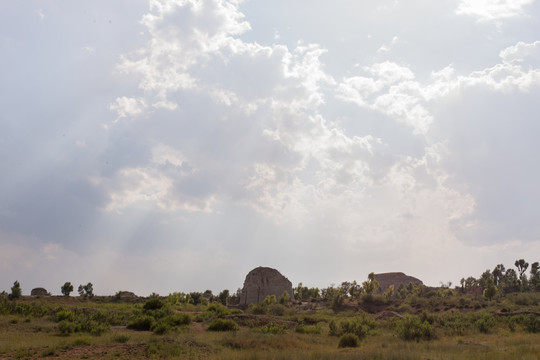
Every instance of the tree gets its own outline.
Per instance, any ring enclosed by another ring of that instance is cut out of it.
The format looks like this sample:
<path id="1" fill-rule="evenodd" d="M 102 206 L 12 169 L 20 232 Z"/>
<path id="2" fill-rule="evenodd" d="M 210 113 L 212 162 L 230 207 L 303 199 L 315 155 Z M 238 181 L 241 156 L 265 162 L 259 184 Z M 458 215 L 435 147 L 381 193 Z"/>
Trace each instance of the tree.
<path id="1" fill-rule="evenodd" d="M 93 285 L 90 281 L 87 285 L 79 285 L 78 290 L 79 295 L 85 297 L 90 297 L 90 298 L 94 296 L 93 291 Z"/>
<path id="2" fill-rule="evenodd" d="M 505 271 L 506 270 L 504 265 L 502 264 L 498 264 L 494 269 L 492 272 L 493 277 L 495 286 L 498 286 L 500 282 L 504 275 Z"/>
<path id="3" fill-rule="evenodd" d="M 488 280 L 489 279 L 493 280 L 490 270 L 485 270 L 482 274 L 478 280 L 480 287 L 486 287 L 486 284 Z"/>
<path id="4" fill-rule="evenodd" d="M 368 276 L 368 280 L 362 283 L 362 287 L 365 293 L 369 296 L 370 296 L 379 288 L 379 284 L 378 282 L 375 278 L 375 276 L 373 272 L 371 272 Z"/>
<path id="5" fill-rule="evenodd" d="M 530 282 L 529 280 L 530 287 L 532 291 L 540 291 L 540 266 L 539 262 L 535 262 L 531 264 L 530 277 Z"/>
<path id="6" fill-rule="evenodd" d="M 61 288 L 61 292 L 64 296 L 69 297 L 71 292 L 75 289 L 74 288 L 73 286 L 70 282 L 66 282 Z"/>
<path id="7" fill-rule="evenodd" d="M 276 303 L 276 296 L 274 295 L 269 295 L 263 300 L 262 304 L 265 306 L 271 305 Z"/>
<path id="8" fill-rule="evenodd" d="M 389 288 L 385 291 L 384 295 L 387 301 L 391 299 L 394 294 L 394 286 L 393 284 L 388 287 Z"/>
<path id="9" fill-rule="evenodd" d="M 518 269 L 520 279 L 521 278 L 527 269 L 529 265 L 524 259 L 520 259 L 515 261 L 515 265 Z"/>
<path id="10" fill-rule="evenodd" d="M 225 306 L 227 306 L 229 295 L 229 291 L 227 288 L 219 293 L 218 298 L 221 304 Z"/>
<path id="11" fill-rule="evenodd" d="M 498 290 L 496 286 L 494 285 L 494 281 L 492 277 L 488 277 L 490 278 L 486 279 L 485 288 L 483 292 L 483 296 L 489 300 L 491 301 L 494 296 L 496 295 Z"/>
<path id="12" fill-rule="evenodd" d="M 288 305 L 290 300 L 290 296 L 288 292 L 286 291 L 284 291 L 282 295 L 281 295 L 279 299 L 279 303 L 282 305 Z"/>
<path id="13" fill-rule="evenodd" d="M 11 293 L 9 296 L 10 299 L 18 299 L 22 294 L 22 292 L 20 284 L 18 281 L 15 281 L 13 287 L 11 287 Z"/>
<path id="14" fill-rule="evenodd" d="M 501 280 L 500 285 L 504 291 L 506 293 L 515 292 L 519 291 L 519 282 L 516 271 L 513 269 L 508 269 L 505 273 L 505 274 Z"/>

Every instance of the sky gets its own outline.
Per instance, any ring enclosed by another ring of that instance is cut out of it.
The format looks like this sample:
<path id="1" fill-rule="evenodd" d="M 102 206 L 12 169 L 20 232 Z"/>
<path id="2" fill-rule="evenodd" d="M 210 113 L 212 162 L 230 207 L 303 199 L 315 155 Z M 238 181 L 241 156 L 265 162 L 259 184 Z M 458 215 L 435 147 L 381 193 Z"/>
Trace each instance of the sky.
<path id="1" fill-rule="evenodd" d="M 515 260 L 540 261 L 539 187 L 540 153 L 540 0 L 338 0 L 334 1 L 294 0 L 100 0 L 89 2 L 65 0 L 2 1 L 0 11 L 0 290 L 8 291 L 17 279 L 26 295 L 35 287 L 44 287 L 55 295 L 67 280 L 76 286 L 92 282 L 97 295 L 112 295 L 123 289 L 142 295 L 241 288 L 247 272 L 260 265 L 276 268 L 293 283 L 322 288 L 345 281 L 364 281 L 369 273 L 401 271 L 433 286 L 482 273 L 500 263 L 512 268 Z"/>

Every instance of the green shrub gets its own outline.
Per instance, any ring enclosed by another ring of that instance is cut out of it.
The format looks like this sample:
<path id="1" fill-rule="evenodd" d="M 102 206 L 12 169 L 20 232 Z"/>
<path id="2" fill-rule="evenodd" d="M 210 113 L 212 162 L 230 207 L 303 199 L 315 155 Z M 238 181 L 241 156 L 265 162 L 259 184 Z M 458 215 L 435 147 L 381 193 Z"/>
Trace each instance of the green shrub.
<path id="1" fill-rule="evenodd" d="M 524 324 L 525 330 L 531 333 L 540 333 L 540 316 L 531 314 L 524 319 Z"/>
<path id="2" fill-rule="evenodd" d="M 213 316 L 216 316 L 221 318 L 225 316 L 230 314 L 230 312 L 228 308 L 223 305 L 219 303 L 216 303 L 209 305 L 206 311 L 210 313 L 212 317 Z"/>
<path id="3" fill-rule="evenodd" d="M 141 331 L 147 331 L 151 330 L 155 323 L 155 321 L 153 317 L 147 315 L 143 315 L 131 320 L 128 324 L 126 328 Z"/>
<path id="4" fill-rule="evenodd" d="M 75 332 L 80 331 L 80 327 L 79 325 L 67 320 L 61 320 L 58 325 L 58 329 L 61 335 L 67 336 Z"/>
<path id="5" fill-rule="evenodd" d="M 277 323 L 271 322 L 269 322 L 269 323 L 261 327 L 260 328 L 261 331 L 266 334 L 279 334 L 284 333 L 286 329 L 286 325 L 281 325 Z"/>
<path id="6" fill-rule="evenodd" d="M 75 315 L 72 311 L 64 310 L 60 310 L 56 315 L 56 322 L 59 322 L 64 320 L 69 321 L 74 321 L 75 319 Z"/>
<path id="7" fill-rule="evenodd" d="M 146 301 L 143 307 L 144 310 L 157 310 L 161 309 L 164 305 L 164 303 L 160 298 L 154 297 Z"/>
<path id="8" fill-rule="evenodd" d="M 434 338 L 434 332 L 432 326 L 426 321 L 422 322 L 419 318 L 415 316 L 406 315 L 402 320 L 398 322 L 397 329 L 396 329 L 399 336 L 403 339 L 407 341 L 412 341 L 429 340 Z"/>
<path id="9" fill-rule="evenodd" d="M 247 311 L 255 315 L 265 315 L 266 313 L 266 307 L 261 304 L 250 304 Z"/>
<path id="10" fill-rule="evenodd" d="M 494 316 L 488 313 L 482 313 L 479 319 L 477 319 L 476 324 L 477 327 L 480 332 L 488 334 L 495 325 L 495 321 Z"/>
<path id="11" fill-rule="evenodd" d="M 190 315 L 186 314 L 172 314 L 166 318 L 166 320 L 169 324 L 173 326 L 188 325 L 190 324 L 192 320 Z"/>
<path id="12" fill-rule="evenodd" d="M 349 333 L 345 333 L 347 334 L 342 335 L 339 341 L 338 347 L 342 348 L 347 347 L 358 347 L 359 339 L 355 334 Z"/>
<path id="13" fill-rule="evenodd" d="M 217 318 L 212 321 L 209 326 L 207 330 L 210 331 L 235 331 L 239 330 L 239 328 L 238 324 L 234 321 L 230 319 L 225 319 Z"/>
<path id="14" fill-rule="evenodd" d="M 284 316 L 287 309 L 284 305 L 280 304 L 270 304 L 267 309 L 267 313 L 276 316 Z"/>
<path id="15" fill-rule="evenodd" d="M 334 336 L 340 336 L 348 333 L 355 334 L 359 339 L 363 339 L 373 331 L 377 327 L 377 323 L 373 320 L 365 316 L 344 320 L 342 320 L 339 325 L 339 327 L 333 319 L 329 324 L 329 335 Z"/>
<path id="16" fill-rule="evenodd" d="M 158 335 L 162 335 L 171 331 L 172 329 L 171 325 L 165 321 L 160 321 L 152 327 L 153 333 Z"/>

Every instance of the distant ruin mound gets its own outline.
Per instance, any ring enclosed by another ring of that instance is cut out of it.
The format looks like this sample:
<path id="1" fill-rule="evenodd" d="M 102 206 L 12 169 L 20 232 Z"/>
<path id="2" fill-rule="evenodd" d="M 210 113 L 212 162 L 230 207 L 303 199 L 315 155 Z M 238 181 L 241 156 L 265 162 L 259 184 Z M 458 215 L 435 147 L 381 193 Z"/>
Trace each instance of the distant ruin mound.
<path id="1" fill-rule="evenodd" d="M 386 291 L 391 285 L 394 285 L 394 289 L 396 292 L 400 285 L 407 286 L 410 284 L 418 284 L 422 286 L 423 282 L 415 277 L 409 276 L 401 272 L 391 272 L 387 273 L 375 274 L 375 278 L 378 282 L 380 287 L 375 293 L 382 293 Z"/>
<path id="2" fill-rule="evenodd" d="M 240 305 L 244 306 L 254 303 L 261 303 L 268 295 L 275 295 L 278 300 L 285 290 L 287 291 L 292 301 L 293 298 L 292 283 L 276 269 L 265 267 L 257 267 L 248 273 L 245 280 L 240 299 Z"/>
<path id="3" fill-rule="evenodd" d="M 118 300 L 127 300 L 136 299 L 137 297 L 137 295 L 132 292 L 128 291 L 118 291 L 115 296 Z"/>
<path id="4" fill-rule="evenodd" d="M 39 287 L 31 290 L 31 296 L 47 296 L 49 295 L 48 291 L 45 288 Z"/>

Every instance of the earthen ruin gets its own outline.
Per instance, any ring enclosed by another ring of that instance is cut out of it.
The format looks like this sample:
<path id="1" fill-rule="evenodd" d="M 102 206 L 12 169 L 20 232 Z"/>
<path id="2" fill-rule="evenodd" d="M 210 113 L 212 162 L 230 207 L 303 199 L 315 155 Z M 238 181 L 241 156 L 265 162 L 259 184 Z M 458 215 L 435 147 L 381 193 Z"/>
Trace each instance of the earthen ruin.
<path id="1" fill-rule="evenodd" d="M 293 298 L 292 283 L 278 271 L 274 269 L 266 267 L 257 267 L 248 273 L 245 280 L 240 299 L 240 305 L 245 306 L 254 303 L 261 303 L 268 295 L 275 295 L 277 300 L 285 291 L 289 294 L 291 301 Z"/>
<path id="2" fill-rule="evenodd" d="M 400 285 L 407 286 L 410 284 L 418 284 L 422 286 L 423 282 L 415 277 L 409 276 L 401 272 L 392 272 L 388 273 L 375 274 L 375 278 L 379 284 L 379 288 L 376 292 L 377 294 L 385 292 L 392 284 L 394 286 L 394 290 L 397 291 Z"/>
<path id="3" fill-rule="evenodd" d="M 48 291 L 46 289 L 39 287 L 40 288 L 35 288 L 31 290 L 31 296 L 45 296 L 49 295 Z"/>

